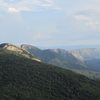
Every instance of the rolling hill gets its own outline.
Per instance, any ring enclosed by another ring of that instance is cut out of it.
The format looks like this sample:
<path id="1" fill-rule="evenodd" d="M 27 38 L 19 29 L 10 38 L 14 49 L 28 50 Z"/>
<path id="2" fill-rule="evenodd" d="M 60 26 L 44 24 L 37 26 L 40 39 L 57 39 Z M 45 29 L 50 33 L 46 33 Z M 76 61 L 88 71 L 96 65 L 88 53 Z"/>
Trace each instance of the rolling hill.
<path id="1" fill-rule="evenodd" d="M 100 82 L 91 80 L 81 75 L 80 75 L 68 70 L 54 66 L 42 63 L 35 60 L 30 59 L 26 57 L 15 51 L 8 50 L 3 48 L 0 48 L 0 100 L 100 100 Z"/>

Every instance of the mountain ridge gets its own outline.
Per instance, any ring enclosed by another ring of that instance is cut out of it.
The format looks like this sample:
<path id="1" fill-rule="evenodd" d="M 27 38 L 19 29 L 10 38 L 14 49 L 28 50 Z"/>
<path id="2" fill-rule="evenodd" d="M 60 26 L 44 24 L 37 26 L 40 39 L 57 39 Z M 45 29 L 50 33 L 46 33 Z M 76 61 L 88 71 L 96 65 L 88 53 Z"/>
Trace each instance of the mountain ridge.
<path id="1" fill-rule="evenodd" d="M 64 69 L 59 67 L 54 66 L 35 61 L 36 60 L 29 59 L 23 56 L 22 55 L 18 56 L 14 53 L 9 51 L 10 50 L 2 49 L 0 47 L 0 100 L 96 100 L 100 100 L 100 82 L 98 81 L 91 80 L 87 78 L 86 77 L 75 73 L 69 70 Z"/>
<path id="2" fill-rule="evenodd" d="M 98 58 L 99 58 L 100 53 L 99 49 L 100 51 L 100 49 L 91 48 L 81 49 L 68 50 L 60 49 L 47 49 L 43 50 L 31 45 L 31 49 L 29 49 L 30 45 L 26 44 L 28 45 L 22 45 L 22 49 L 23 48 L 30 52 L 32 55 L 37 57 L 38 58 L 39 58 L 45 63 L 54 65 L 65 68 L 72 70 L 79 70 L 74 72 L 76 72 L 80 73 L 81 70 L 83 76 L 83 74 L 86 76 L 91 78 L 92 75 L 92 79 L 99 79 L 100 81 L 100 73 L 99 75 L 100 71 L 100 66 L 99 68 L 100 63 L 100 59 L 95 59 Z M 95 56 L 96 49 L 97 51 L 96 55 Z M 90 59 L 91 57 L 92 59 L 92 60 Z"/>
<path id="3" fill-rule="evenodd" d="M 89 66 L 95 65 L 93 63 L 92 65 L 93 59 L 94 61 L 98 59 L 99 60 L 98 63 L 98 67 L 97 65 L 99 72 L 100 70 L 99 64 L 100 58 L 100 49 L 94 48 L 75 49 L 71 50 L 59 49 L 48 49 L 42 50 L 38 48 L 31 45 L 31 49 L 29 49 L 30 45 L 21 45 L 22 47 L 23 48 L 30 52 L 31 54 L 36 56 L 37 57 L 42 59 L 42 57 L 45 57 L 43 55 L 44 55 L 48 56 L 48 57 L 52 55 L 53 55 L 55 59 L 56 57 L 56 55 L 60 55 L 59 58 L 62 58 L 62 56 L 64 60 L 65 59 L 67 61 L 69 61 L 69 63 L 77 62 L 79 65 L 83 65 L 85 67 L 89 67 L 90 68 Z M 47 63 L 49 62 L 47 61 L 46 61 L 42 60 Z M 51 62 L 50 64 L 55 64 Z M 93 69 L 91 66 L 91 70 Z M 36 48 L 36 50 L 33 49 Z M 42 52 L 44 54 L 42 55 Z M 49 55 L 50 52 L 51 55 Z M 66 65 L 65 68 L 67 65 L 66 63 Z M 96 71 L 95 68 L 94 70 Z M 53 59 L 52 57 L 51 59 Z M 97 66 L 93 66 L 95 67 Z M 36 51 L 37 50 L 39 51 Z M 48 55 L 47 54 L 48 52 Z M 72 59 L 72 62 L 71 61 Z M 58 65 L 59 67 L 59 64 Z M 63 64 L 62 65 L 63 67 Z"/>
<path id="4" fill-rule="evenodd" d="M 8 43 L 2 43 L 1 45 L 0 43 L 0 48 L 3 49 L 9 50 L 10 51 L 15 52 L 27 58 L 41 62 L 40 61 L 40 60 L 34 57 L 27 51 L 26 50 L 19 47 L 15 45 Z"/>
<path id="5" fill-rule="evenodd" d="M 31 44 L 31 48 L 30 50 L 30 45 L 21 45 L 21 47 L 25 49 L 29 52 L 34 56 L 36 56 L 36 57 L 41 59 L 42 61 L 46 63 L 55 65 L 65 67 L 66 68 L 68 66 L 73 67 L 73 65 L 74 63 L 74 66 L 77 66 L 75 67 L 81 69 L 81 67 L 85 68 L 86 66 L 79 60 L 75 58 L 77 57 L 74 57 L 71 53 L 66 50 L 62 49 L 64 50 L 60 49 L 48 49 L 44 50 L 38 49 L 34 49 L 35 48 L 34 45 L 32 49 L 32 45 Z M 73 62 L 72 61 L 73 59 Z"/>

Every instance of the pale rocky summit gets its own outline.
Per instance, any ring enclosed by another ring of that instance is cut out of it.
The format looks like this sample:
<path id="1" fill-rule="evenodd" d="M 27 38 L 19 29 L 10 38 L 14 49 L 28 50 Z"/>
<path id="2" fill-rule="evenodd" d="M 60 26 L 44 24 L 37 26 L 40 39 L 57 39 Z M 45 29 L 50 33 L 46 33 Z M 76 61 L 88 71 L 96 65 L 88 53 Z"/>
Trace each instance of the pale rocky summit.
<path id="1" fill-rule="evenodd" d="M 21 48 L 11 44 L 7 43 L 4 43 L 0 45 L 0 48 L 4 49 L 15 52 L 25 57 L 36 61 L 40 62 L 42 61 L 34 57 L 27 51 Z"/>

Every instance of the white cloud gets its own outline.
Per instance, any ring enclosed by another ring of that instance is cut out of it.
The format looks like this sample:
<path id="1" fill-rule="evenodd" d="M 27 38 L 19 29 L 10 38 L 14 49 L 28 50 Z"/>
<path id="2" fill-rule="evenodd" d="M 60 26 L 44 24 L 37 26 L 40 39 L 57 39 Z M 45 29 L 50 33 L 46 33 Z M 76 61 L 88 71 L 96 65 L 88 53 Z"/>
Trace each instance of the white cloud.
<path id="1" fill-rule="evenodd" d="M 43 4 L 40 6 L 45 7 L 50 7 L 52 5 L 48 4 Z"/>
<path id="2" fill-rule="evenodd" d="M 94 30 L 96 32 L 100 32 L 100 22 L 98 21 L 99 22 L 94 21 L 96 22 L 86 22 L 85 25 L 89 28 L 87 29 Z"/>
<path id="3" fill-rule="evenodd" d="M 92 27 L 92 28 L 97 26 L 100 25 L 100 23 L 98 22 L 86 22 L 85 24 L 88 26 Z"/>
<path id="4" fill-rule="evenodd" d="M 8 8 L 8 12 L 11 13 L 19 13 L 19 11 L 15 8 Z"/>
<path id="5" fill-rule="evenodd" d="M 100 38 L 99 40 L 97 39 L 95 40 L 81 40 L 73 41 L 69 42 L 69 46 L 74 45 L 72 46 L 79 45 L 96 45 L 94 44 L 99 45 L 100 45 Z"/>
<path id="6" fill-rule="evenodd" d="M 20 10 L 18 11 L 32 11 L 32 9 L 28 7 L 23 7 L 18 9 Z"/>
<path id="7" fill-rule="evenodd" d="M 90 20 L 90 18 L 86 16 L 82 15 L 76 15 L 73 17 L 77 20 Z"/>
<path id="8" fill-rule="evenodd" d="M 36 41 L 45 39 L 46 38 L 44 34 L 40 33 L 41 34 L 36 34 L 33 36 L 33 40 L 37 40 Z"/>
<path id="9" fill-rule="evenodd" d="M 20 13 L 22 11 L 32 11 L 32 9 L 27 7 L 23 7 L 21 8 L 17 8 L 19 9 L 13 8 L 8 8 L 8 13 Z"/>
<path id="10" fill-rule="evenodd" d="M 47 7 L 51 8 L 49 7 L 53 8 L 55 8 L 51 6 L 55 3 L 54 2 L 53 0 L 19 0 L 21 1 L 14 0 L 16 1 L 12 0 L 8 1 L 2 0 L 0 2 L 0 10 L 2 11 L 6 11 L 7 12 L 8 11 L 10 13 L 19 13 L 23 11 L 36 11 L 42 8 L 39 7 L 45 8 Z"/>

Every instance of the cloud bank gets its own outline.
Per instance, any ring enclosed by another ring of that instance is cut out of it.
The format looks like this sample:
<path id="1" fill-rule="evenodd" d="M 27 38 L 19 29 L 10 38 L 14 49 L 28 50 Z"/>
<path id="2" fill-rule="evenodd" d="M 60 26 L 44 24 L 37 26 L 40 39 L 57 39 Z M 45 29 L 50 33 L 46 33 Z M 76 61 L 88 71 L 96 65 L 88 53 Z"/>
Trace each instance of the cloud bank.
<path id="1" fill-rule="evenodd" d="M 54 9 L 57 9 L 53 7 L 54 3 L 54 0 L 0 0 L 0 11 L 4 11 L 10 13 L 19 13 L 23 11 L 28 11 L 32 12 L 37 11 L 43 8 L 50 8 L 50 7 Z"/>

